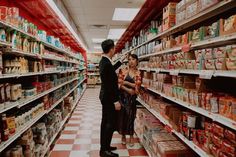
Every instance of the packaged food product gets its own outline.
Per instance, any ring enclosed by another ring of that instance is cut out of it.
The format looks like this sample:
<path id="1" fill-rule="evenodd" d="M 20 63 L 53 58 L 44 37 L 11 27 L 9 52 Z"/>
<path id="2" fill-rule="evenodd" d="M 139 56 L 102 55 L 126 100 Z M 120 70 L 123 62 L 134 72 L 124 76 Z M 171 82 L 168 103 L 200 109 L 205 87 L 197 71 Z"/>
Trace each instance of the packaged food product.
<path id="1" fill-rule="evenodd" d="M 216 136 L 217 135 L 223 138 L 224 136 L 224 127 L 221 126 L 221 125 L 214 123 L 213 122 L 212 130 L 213 128 L 213 132 Z M 215 137 L 219 138 L 217 136 Z"/>
<path id="2" fill-rule="evenodd" d="M 214 48 L 213 51 L 215 57 L 218 58 L 226 58 L 227 54 L 226 51 L 226 47 L 217 47 L 219 48 Z"/>
<path id="3" fill-rule="evenodd" d="M 183 11 L 176 13 L 176 24 L 178 24 L 182 22 L 186 19 L 186 10 L 183 10 Z"/>
<path id="4" fill-rule="evenodd" d="M 163 31 L 165 31 L 172 27 L 176 24 L 176 16 L 175 15 L 171 15 L 169 16 L 164 19 L 163 20 Z"/>
<path id="5" fill-rule="evenodd" d="M 220 31 L 220 35 L 224 35 L 231 34 L 236 32 L 236 15 L 233 15 L 228 18 L 224 19 L 222 19 L 220 21 L 220 29 L 221 27 Z"/>
<path id="6" fill-rule="evenodd" d="M 186 4 L 186 18 L 188 18 L 192 17 L 196 14 L 198 13 L 198 1 L 193 1 L 192 3 Z"/>
<path id="7" fill-rule="evenodd" d="M 163 8 L 163 19 L 167 18 L 169 16 L 175 15 L 174 16 L 176 15 L 176 7 L 177 3 L 173 2 L 170 2 L 170 4 L 169 2 L 167 6 Z"/>
<path id="8" fill-rule="evenodd" d="M 0 6 L 0 20 L 2 21 L 6 21 L 7 19 L 8 7 L 4 6 Z"/>
<path id="9" fill-rule="evenodd" d="M 226 62 L 225 58 L 219 58 L 215 60 L 215 64 L 216 70 L 226 70 Z"/>
<path id="10" fill-rule="evenodd" d="M 236 60 L 236 45 L 230 45 L 226 46 L 226 51 L 228 55 L 229 58 L 233 60 Z"/>
<path id="11" fill-rule="evenodd" d="M 226 128 L 224 134 L 225 138 L 228 138 L 226 139 L 230 141 L 235 144 L 236 144 L 236 133 L 234 131 L 227 129 Z"/>
<path id="12" fill-rule="evenodd" d="M 215 60 L 213 59 L 209 60 L 211 59 L 209 59 L 205 61 L 205 66 L 206 70 L 215 70 L 216 69 L 215 64 Z"/>
<path id="13" fill-rule="evenodd" d="M 194 51 L 196 59 L 196 60 L 200 60 L 204 59 L 205 53 L 205 51 L 201 50 L 196 50 Z"/>
<path id="14" fill-rule="evenodd" d="M 199 11 L 201 11 L 210 7 L 219 2 L 219 0 L 199 0 L 198 3 L 199 7 Z"/>
<path id="15" fill-rule="evenodd" d="M 203 31 L 203 39 L 205 40 L 210 38 L 214 38 L 218 36 L 219 36 L 219 30 L 220 32 L 219 27 L 219 21 L 215 22 L 211 25 L 209 26 L 202 27 Z"/>
<path id="16" fill-rule="evenodd" d="M 221 147 L 222 145 L 221 150 L 226 153 L 235 154 L 236 150 L 236 149 L 235 145 L 226 140 L 223 141 Z"/>
<path id="17" fill-rule="evenodd" d="M 213 49 L 209 48 L 205 49 L 203 49 L 204 53 L 204 59 L 214 59 L 215 57 L 214 56 Z"/>
<path id="18" fill-rule="evenodd" d="M 186 9 L 186 0 L 181 0 L 176 6 L 176 12 L 178 13 Z"/>
<path id="19" fill-rule="evenodd" d="M 229 58 L 227 58 L 226 61 L 226 66 L 228 70 L 236 70 L 236 60 L 233 60 Z"/>

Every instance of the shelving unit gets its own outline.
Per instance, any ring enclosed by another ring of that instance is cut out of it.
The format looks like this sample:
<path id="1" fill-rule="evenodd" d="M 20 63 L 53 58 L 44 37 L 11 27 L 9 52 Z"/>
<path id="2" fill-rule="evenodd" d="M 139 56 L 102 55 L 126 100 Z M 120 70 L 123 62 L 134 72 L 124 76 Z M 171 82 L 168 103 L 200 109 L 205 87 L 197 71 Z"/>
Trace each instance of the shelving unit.
<path id="1" fill-rule="evenodd" d="M 171 114 L 178 113 L 184 114 L 185 111 L 210 121 L 210 125 L 216 125 L 230 131 L 235 132 L 236 128 L 235 113 L 228 111 L 226 114 L 222 109 L 224 105 L 220 100 L 225 98 L 226 94 L 230 98 L 235 98 L 235 92 L 227 89 L 217 84 L 218 82 L 228 84 L 225 81 L 233 82 L 236 77 L 236 72 L 229 64 L 229 60 L 234 64 L 232 53 L 235 47 L 236 35 L 235 28 L 230 27 L 228 33 L 223 22 L 230 21 L 229 17 L 235 19 L 236 14 L 235 10 L 236 6 L 236 2 L 232 0 L 213 1 L 187 1 L 175 1 L 177 5 L 173 3 L 169 5 L 171 1 L 167 1 L 157 4 L 149 2 L 145 6 L 135 18 L 121 38 L 118 42 L 117 52 L 125 53 L 133 53 L 138 55 L 140 60 L 140 70 L 144 76 L 143 83 L 149 86 L 142 85 L 140 95 L 145 100 L 137 99 L 143 106 L 165 125 L 169 127 L 173 133 L 201 157 L 208 157 L 212 156 L 213 152 L 208 144 L 206 144 L 209 149 L 209 155 L 202 147 L 202 143 L 198 147 L 194 142 L 201 142 L 198 138 L 189 136 L 193 141 L 187 139 L 186 131 L 192 132 L 191 127 L 186 127 L 180 126 L 175 122 L 170 121 L 164 118 L 166 116 L 170 118 Z M 149 98 L 158 101 L 163 102 L 163 104 L 151 104 L 155 107 L 151 108 L 145 101 L 149 102 Z M 203 104 L 204 100 L 209 101 L 213 97 L 217 99 L 211 108 L 212 102 Z M 188 129 L 180 133 L 173 129 L 175 125 L 182 129 Z M 197 131 L 202 129 L 205 130 L 204 126 L 192 128 Z M 165 109 L 169 104 L 176 112 Z M 170 112 L 163 116 L 158 112 L 158 108 L 162 114 L 163 111 Z M 208 137 L 207 138 L 214 146 L 218 145 Z M 193 16 L 188 16 L 187 8 L 189 12 L 194 12 Z M 228 49 L 228 45 L 232 45 L 232 52 Z M 189 8 L 195 4 L 196 8 L 195 13 L 193 8 Z M 211 111 L 211 109 L 219 107 L 217 111 Z M 176 115 L 175 120 L 182 116 Z M 220 52 L 226 55 L 219 56 Z M 217 135 L 213 130 L 212 135 Z M 219 148 L 222 153 L 227 153 Z M 180 16 L 185 18 L 180 20 Z M 236 21 L 231 21 L 234 25 Z M 204 98 L 204 93 L 208 96 Z M 209 6 L 203 6 L 204 3 Z M 146 9 L 150 11 L 145 13 Z M 190 99 L 197 102 L 191 102 Z M 208 57 L 205 53 L 209 53 Z M 159 91 L 155 89 L 163 89 Z M 202 123 L 206 123 L 203 119 Z M 178 20 L 183 21 L 178 23 Z M 200 88 L 201 85 L 205 87 Z"/>
<path id="2" fill-rule="evenodd" d="M 164 98 L 165 98 L 175 103 L 191 110 L 200 114 L 213 120 L 214 121 L 215 121 L 228 127 L 234 130 L 236 130 L 236 122 L 228 118 L 221 116 L 222 115 L 212 113 L 203 109 L 199 107 L 194 106 L 182 101 L 177 99 L 173 97 L 166 96 L 166 95 L 162 93 L 157 91 L 157 90 L 151 88 L 147 88 L 149 90 L 152 91 L 152 92 L 157 94 Z M 145 85 L 144 87 L 142 84 L 142 87 L 146 88 Z"/>
<path id="3" fill-rule="evenodd" d="M 79 101 L 83 95 L 85 91 L 85 89 L 84 89 L 80 96 L 78 98 L 75 102 L 73 107 L 72 108 L 71 112 L 67 115 L 61 123 L 60 127 L 56 133 L 54 135 L 50 141 L 45 151 L 42 155 L 41 157 L 45 157 L 50 148 L 50 147 L 55 140 L 56 138 L 59 134 L 63 128 L 65 124 L 70 117 L 77 105 Z"/>
<path id="4" fill-rule="evenodd" d="M 232 0 L 228 0 L 230 1 L 222 1 L 207 9 L 195 15 L 179 24 L 178 24 L 163 32 L 148 40 L 129 50 L 124 52 L 125 53 L 129 53 L 138 48 L 144 45 L 149 43 L 154 40 L 160 39 L 162 37 L 170 35 L 175 33 L 181 30 L 182 31 L 187 28 L 191 27 L 198 23 L 200 23 L 206 20 L 223 13 L 228 10 L 232 9 L 232 8 L 236 7 L 236 5 L 234 1 Z M 174 48 L 171 52 L 171 50 L 164 51 L 161 53 L 167 53 L 177 51 L 179 50 L 179 48 Z M 196 46 L 205 44 L 207 43 L 203 43 L 199 42 Z M 219 39 L 224 41 L 226 39 L 221 38 Z M 214 39 L 212 40 L 216 40 L 215 42 L 217 42 L 217 40 L 218 39 Z M 229 36 L 228 38 L 232 40 L 231 36 L 230 38 Z M 149 56 L 146 56 L 143 58 L 147 57 Z M 212 42 L 214 41 L 209 40 Z M 235 38 L 235 37 L 236 36 L 232 37 Z M 218 42 L 220 42 L 219 40 Z M 227 37 L 226 38 L 227 40 Z"/>
<path id="5" fill-rule="evenodd" d="M 174 75 L 176 76 L 180 74 L 186 74 L 199 75 L 200 78 L 205 76 L 206 77 L 207 75 L 210 80 L 212 76 L 216 77 L 230 77 L 235 78 L 236 76 L 236 71 L 229 71 L 213 70 L 199 70 L 183 69 L 176 69 L 170 70 L 158 68 L 139 68 L 139 70 L 143 71 L 161 73 L 161 72 L 165 73 L 169 73 L 170 75 Z"/>

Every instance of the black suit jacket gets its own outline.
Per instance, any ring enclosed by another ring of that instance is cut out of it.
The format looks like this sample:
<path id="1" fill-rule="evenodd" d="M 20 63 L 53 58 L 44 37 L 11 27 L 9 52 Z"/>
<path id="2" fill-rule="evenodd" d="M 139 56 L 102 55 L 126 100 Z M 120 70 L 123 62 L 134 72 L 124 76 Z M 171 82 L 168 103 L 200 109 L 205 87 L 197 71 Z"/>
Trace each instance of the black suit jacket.
<path id="1" fill-rule="evenodd" d="M 118 83 L 118 79 L 117 75 L 115 71 L 121 66 L 121 62 L 118 62 L 114 65 L 112 65 L 112 64 L 108 58 L 104 57 L 103 56 L 99 64 L 99 68 L 101 81 L 101 85 L 100 96 L 99 96 L 103 106 L 107 108 L 114 108 L 114 103 L 118 101 L 119 101 L 119 94 Z"/>

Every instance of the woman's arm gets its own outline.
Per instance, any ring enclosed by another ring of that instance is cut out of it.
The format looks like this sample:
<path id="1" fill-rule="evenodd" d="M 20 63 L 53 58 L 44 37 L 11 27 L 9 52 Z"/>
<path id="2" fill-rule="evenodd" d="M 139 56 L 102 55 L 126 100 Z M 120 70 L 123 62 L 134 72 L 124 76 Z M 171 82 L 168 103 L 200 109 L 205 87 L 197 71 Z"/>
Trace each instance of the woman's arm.
<path id="1" fill-rule="evenodd" d="M 123 84 L 132 88 L 135 88 L 135 83 L 127 82 L 129 81 L 124 81 Z"/>
<path id="2" fill-rule="evenodd" d="M 125 91 L 131 95 L 135 95 L 136 93 L 134 89 L 127 88 L 126 86 L 122 85 L 120 88 Z"/>

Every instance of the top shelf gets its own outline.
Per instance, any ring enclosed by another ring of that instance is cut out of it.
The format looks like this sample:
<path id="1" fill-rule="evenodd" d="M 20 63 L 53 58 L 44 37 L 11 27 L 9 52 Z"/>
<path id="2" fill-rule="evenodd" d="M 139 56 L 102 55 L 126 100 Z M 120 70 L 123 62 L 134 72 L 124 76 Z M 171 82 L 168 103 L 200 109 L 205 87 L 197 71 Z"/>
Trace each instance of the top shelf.
<path id="1" fill-rule="evenodd" d="M 154 40 L 160 39 L 161 37 L 170 35 L 175 33 L 181 30 L 182 31 L 196 24 L 204 21 L 210 18 L 218 15 L 221 14 L 226 11 L 236 7 L 236 1 L 232 0 L 227 0 L 229 1 L 224 0 L 213 6 L 193 16 L 193 17 L 186 20 L 163 32 L 144 42 L 133 48 L 132 49 L 125 52 L 123 53 L 129 53 Z"/>
<path id="2" fill-rule="evenodd" d="M 44 45 L 45 46 L 49 48 L 54 49 L 56 51 L 60 52 L 69 56 L 73 58 L 78 59 L 74 54 L 69 52 L 64 49 L 57 47 L 49 43 L 42 40 L 35 36 L 20 29 L 12 25 L 0 20 L 0 25 L 2 25 L 9 28 L 17 31 L 27 36 L 36 41 L 42 42 Z M 6 46 L 12 46 L 11 44 L 7 44 L 3 42 L 0 42 L 0 44 L 2 44 Z"/>

